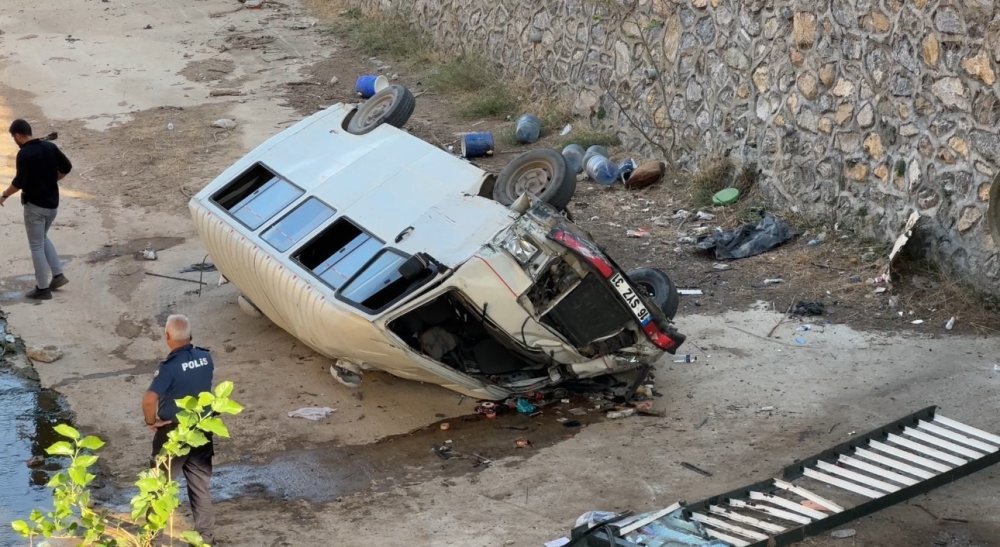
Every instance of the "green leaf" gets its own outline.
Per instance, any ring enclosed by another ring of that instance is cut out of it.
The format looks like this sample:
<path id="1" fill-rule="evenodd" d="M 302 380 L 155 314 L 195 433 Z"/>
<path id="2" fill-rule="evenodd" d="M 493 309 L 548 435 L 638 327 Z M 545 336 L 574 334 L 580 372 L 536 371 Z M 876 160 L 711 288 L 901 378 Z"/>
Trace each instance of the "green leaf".
<path id="1" fill-rule="evenodd" d="M 138 480 L 135 484 L 141 493 L 146 493 L 158 490 L 160 488 L 163 481 L 157 477 L 149 477 Z"/>
<path id="2" fill-rule="evenodd" d="M 177 414 L 175 418 L 180 428 L 189 428 L 197 419 L 197 415 L 186 411 L 182 411 Z"/>
<path id="3" fill-rule="evenodd" d="M 53 428 L 55 432 L 65 437 L 75 440 L 79 439 L 80 435 L 79 431 L 72 427 L 67 424 L 58 424 Z"/>
<path id="4" fill-rule="evenodd" d="M 37 509 L 33 509 L 29 515 L 29 519 L 33 522 L 37 523 L 44 519 L 44 515 Z"/>
<path id="5" fill-rule="evenodd" d="M 212 410 L 218 413 L 230 414 L 234 415 L 240 413 L 244 407 L 235 401 L 228 399 L 217 399 L 212 406 Z"/>
<path id="6" fill-rule="evenodd" d="M 11 523 L 12 529 L 17 533 L 24 537 L 27 537 L 31 535 L 32 529 L 26 521 L 22 520 L 16 520 Z"/>
<path id="7" fill-rule="evenodd" d="M 198 410 L 198 401 L 195 397 L 189 396 L 180 399 L 176 399 L 175 402 L 179 408 L 194 412 Z"/>
<path id="8" fill-rule="evenodd" d="M 78 447 L 94 451 L 98 450 L 104 446 L 105 442 L 98 437 L 91 435 L 85 437 L 78 442 Z"/>
<path id="9" fill-rule="evenodd" d="M 214 403 L 215 397 L 209 392 L 201 392 L 198 396 L 198 403 L 199 407 L 204 408 L 210 406 L 213 401 Z"/>
<path id="10" fill-rule="evenodd" d="M 181 534 L 181 539 L 188 544 L 197 547 L 202 547 L 207 545 L 201 535 L 197 532 L 192 530 L 193 531 L 186 531 Z"/>
<path id="11" fill-rule="evenodd" d="M 196 430 L 191 430 L 186 437 L 185 442 L 192 447 L 199 447 L 208 444 L 209 440 L 205 434 L 200 431 Z"/>
<path id="12" fill-rule="evenodd" d="M 234 387 L 233 381 L 224 381 L 218 384 L 214 390 L 215 397 L 220 398 L 228 398 L 232 394 Z"/>
<path id="13" fill-rule="evenodd" d="M 79 486 L 84 486 L 88 483 L 87 476 L 88 474 L 86 468 L 78 467 L 70 467 L 67 472 L 69 476 L 73 483 Z"/>
<path id="14" fill-rule="evenodd" d="M 60 472 L 54 475 L 48 482 L 46 486 L 50 488 L 56 488 L 61 486 L 65 484 L 67 477 L 65 473 Z"/>
<path id="15" fill-rule="evenodd" d="M 75 458 L 73 465 L 85 468 L 89 467 L 96 463 L 98 459 L 98 456 L 92 455 L 86 454 L 88 455 L 81 455 Z"/>
<path id="16" fill-rule="evenodd" d="M 75 452 L 73 445 L 66 441 L 58 441 L 47 448 L 46 452 L 51 455 L 68 456 L 73 456 Z"/>
<path id="17" fill-rule="evenodd" d="M 230 437 L 228 429 L 221 419 L 215 417 L 211 417 L 202 420 L 198 425 L 199 429 L 209 432 L 224 438 L 228 438 Z"/>

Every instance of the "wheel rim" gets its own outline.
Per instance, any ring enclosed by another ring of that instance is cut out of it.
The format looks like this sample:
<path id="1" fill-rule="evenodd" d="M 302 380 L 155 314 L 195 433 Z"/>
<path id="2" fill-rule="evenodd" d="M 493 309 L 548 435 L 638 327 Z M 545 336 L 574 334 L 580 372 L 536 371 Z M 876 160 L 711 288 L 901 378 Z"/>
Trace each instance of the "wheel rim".
<path id="1" fill-rule="evenodd" d="M 548 163 L 544 161 L 533 161 L 521 166 L 513 175 L 515 195 L 519 196 L 524 193 L 530 193 L 536 195 L 540 195 L 548 186 L 552 178 L 552 172 Z"/>
<path id="2" fill-rule="evenodd" d="M 636 283 L 637 288 L 643 292 L 647 297 L 654 298 L 656 297 L 655 291 L 651 284 L 650 284 L 643 282 Z"/>
<path id="3" fill-rule="evenodd" d="M 367 127 L 374 124 L 377 124 L 382 117 L 388 112 L 395 99 L 394 94 L 386 94 L 376 100 L 369 108 L 362 120 L 363 126 Z"/>

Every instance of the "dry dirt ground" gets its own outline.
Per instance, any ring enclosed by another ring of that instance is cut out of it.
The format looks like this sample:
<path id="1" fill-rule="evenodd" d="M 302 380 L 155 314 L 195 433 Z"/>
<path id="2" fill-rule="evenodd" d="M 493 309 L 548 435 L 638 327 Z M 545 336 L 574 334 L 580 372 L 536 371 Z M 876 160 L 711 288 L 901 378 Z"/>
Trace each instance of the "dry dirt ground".
<path id="1" fill-rule="evenodd" d="M 940 404 L 950 417 L 999 432 L 996 313 L 980 308 L 927 275 L 880 296 L 863 281 L 877 274 L 879 253 L 831 231 L 820 247 L 807 247 L 805 235 L 785 248 L 714 271 L 712 262 L 675 241 L 690 225 L 656 226 L 651 219 L 688 207 L 682 178 L 638 193 L 582 186 L 573 204 L 579 220 L 627 266 L 660 265 L 672 272 L 679 286 L 703 288 L 705 297 L 684 300 L 678 320 L 697 364 L 657 366 L 658 404 L 668 417 L 604 421 L 593 413 L 580 418 L 584 428 L 565 428 L 555 420 L 588 403 L 580 399 L 532 418 L 512 416 L 489 423 L 470 417 L 474 403 L 441 389 L 380 374 L 368 374 L 361 393 L 348 391 L 330 378 L 326 361 L 263 319 L 247 318 L 235 305 L 236 290 L 209 274 L 201 285 L 146 274 L 200 278 L 179 271 L 206 258 L 186 214 L 186 199 L 234 160 L 267 137 L 320 106 L 349 99 L 354 76 L 394 60 L 358 57 L 325 31 L 329 10 L 311 12 L 293 0 L 250 11 L 234 0 L 38 2 L 7 0 L 0 16 L 0 126 L 26 116 L 40 133 L 58 129 L 60 145 L 75 162 L 52 237 L 66 259 L 70 284 L 51 301 L 32 305 L 19 296 L 33 281 L 17 203 L 0 210 L 0 250 L 8 259 L 0 275 L 0 306 L 28 344 L 57 344 L 67 355 L 56 363 L 36 365 L 44 384 L 63 392 L 83 429 L 106 438 L 104 491 L 126 486 L 145 461 L 149 440 L 137 408 L 163 349 L 158 335 L 166 314 L 183 311 L 195 320 L 196 342 L 215 350 L 218 379 L 233 379 L 247 411 L 230 421 L 234 439 L 217 445 L 219 536 L 229 545 L 534 545 L 564 534 L 578 514 L 591 509 L 656 509 L 679 499 L 694 500 L 771 476 L 789 462 L 928 405 Z M 991 469 L 853 524 L 858 533 L 851 540 L 813 539 L 811 545 L 992 545 L 1000 535 L 996 470 Z M 453 119 L 447 96 L 423 95 L 409 129 L 431 142 L 448 143 L 471 124 Z M 824 300 L 832 311 L 803 334 L 794 318 L 767 335 L 794 299 Z M 329 419 L 317 423 L 286 418 L 287 411 L 306 405 L 338 408 Z M 0 138 L 0 176 L 10 178 L 15 149 Z M 462 456 L 443 461 L 430 451 L 449 438 Z M 483 166 L 497 170 L 515 150 L 503 150 Z M 238 121 L 235 131 L 216 129 L 210 124 L 222 116 Z M 394 66 L 402 81 L 417 89 L 420 76 Z M 649 226 L 649 238 L 625 239 L 624 231 Z M 679 466 L 688 461 L 714 474 L 706 478 Z M 146 247 L 159 250 L 155 263 L 136 258 Z M 762 279 L 782 275 L 786 283 L 763 288 Z M 951 314 L 960 317 L 955 331 L 940 327 Z M 514 448 L 518 437 L 531 438 L 533 448 Z M 476 127 L 502 127 L 502 122 L 482 121 Z M 446 434 L 436 425 L 444 419 L 453 425 Z"/>

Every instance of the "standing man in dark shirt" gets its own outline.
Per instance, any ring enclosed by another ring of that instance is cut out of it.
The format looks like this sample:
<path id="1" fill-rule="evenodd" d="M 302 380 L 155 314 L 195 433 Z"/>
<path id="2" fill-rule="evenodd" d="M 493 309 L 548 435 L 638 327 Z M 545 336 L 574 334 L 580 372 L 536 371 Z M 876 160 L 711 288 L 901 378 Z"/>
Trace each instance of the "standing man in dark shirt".
<path id="1" fill-rule="evenodd" d="M 164 339 L 171 351 L 166 359 L 160 364 L 152 382 L 142 401 L 142 409 L 146 425 L 154 432 L 152 458 L 156 458 L 167 439 L 167 434 L 177 426 L 175 422 L 178 409 L 175 400 L 190 396 L 197 397 L 201 392 L 212 391 L 214 364 L 208 351 L 192 345 L 190 321 L 185 315 L 170 315 L 166 321 Z M 187 484 L 188 494 L 196 530 L 206 542 L 211 544 L 213 539 L 214 515 L 210 492 L 210 483 L 214 450 L 209 435 L 209 444 L 192 449 L 188 455 L 172 459 L 171 476 L 176 481 L 183 471 Z"/>
<path id="2" fill-rule="evenodd" d="M 72 164 L 53 142 L 33 138 L 31 126 L 24 119 L 18 119 L 11 123 L 9 131 L 14 141 L 20 148 L 16 158 L 16 174 L 10 185 L 0 196 L 0 207 L 12 195 L 21 190 L 24 219 L 36 280 L 36 288 L 27 294 L 28 298 L 42 300 L 52 299 L 51 291 L 67 284 L 57 252 L 47 234 L 56 216 L 59 200 L 58 182 L 72 170 Z"/>

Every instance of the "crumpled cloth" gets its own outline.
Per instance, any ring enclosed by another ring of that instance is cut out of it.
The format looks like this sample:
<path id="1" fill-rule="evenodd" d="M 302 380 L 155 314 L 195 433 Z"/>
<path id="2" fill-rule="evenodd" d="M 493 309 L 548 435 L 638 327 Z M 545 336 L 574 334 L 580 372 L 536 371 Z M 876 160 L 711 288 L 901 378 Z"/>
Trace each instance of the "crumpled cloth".
<path id="1" fill-rule="evenodd" d="M 336 409 L 327 407 L 304 407 L 287 413 L 288 417 L 296 417 L 316 421 L 326 418 L 331 414 L 336 411 Z"/>
<path id="2" fill-rule="evenodd" d="M 699 238 L 695 246 L 702 251 L 714 251 L 716 259 L 739 259 L 760 254 L 777 247 L 793 238 L 797 233 L 789 224 L 768 213 L 763 213 L 760 221 L 755 224 L 749 223 L 730 231 L 718 231 Z"/>

